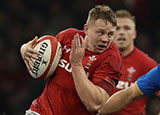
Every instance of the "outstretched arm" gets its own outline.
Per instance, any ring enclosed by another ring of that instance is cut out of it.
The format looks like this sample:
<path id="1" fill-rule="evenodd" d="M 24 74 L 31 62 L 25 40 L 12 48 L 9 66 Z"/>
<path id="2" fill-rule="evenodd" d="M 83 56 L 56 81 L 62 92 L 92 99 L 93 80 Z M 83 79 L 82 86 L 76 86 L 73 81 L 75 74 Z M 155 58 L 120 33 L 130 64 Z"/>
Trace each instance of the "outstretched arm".
<path id="1" fill-rule="evenodd" d="M 120 91 L 111 96 L 101 109 L 98 111 L 98 115 L 104 115 L 112 113 L 117 111 L 121 109 L 127 105 L 135 100 L 136 100 L 142 97 L 142 96 L 138 91 L 135 84 L 130 87 L 126 89 Z"/>

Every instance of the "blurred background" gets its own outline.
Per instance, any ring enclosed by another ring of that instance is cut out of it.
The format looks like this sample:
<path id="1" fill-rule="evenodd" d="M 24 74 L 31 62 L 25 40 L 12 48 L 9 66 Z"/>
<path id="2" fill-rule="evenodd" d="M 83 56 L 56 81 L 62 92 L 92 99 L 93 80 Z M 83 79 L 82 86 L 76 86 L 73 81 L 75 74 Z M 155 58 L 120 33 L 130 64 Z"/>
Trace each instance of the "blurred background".
<path id="1" fill-rule="evenodd" d="M 137 47 L 141 49 L 154 59 L 159 63 L 160 61 L 160 13 L 158 13 L 160 10 L 159 4 L 157 4 L 155 0 L 0 0 L 0 65 L 1 63 L 0 70 L 0 115 L 24 115 L 25 110 L 28 109 L 33 100 L 38 97 L 41 93 L 44 87 L 46 81 L 35 80 L 30 77 L 28 73 L 20 55 L 20 46 L 25 43 L 32 39 L 36 36 L 40 36 L 48 34 L 55 36 L 58 32 L 71 27 L 81 29 L 83 29 L 83 25 L 87 19 L 88 11 L 93 7 L 98 4 L 106 4 L 110 6 L 114 11 L 118 9 L 125 9 L 129 10 L 132 14 L 136 16 L 137 30 L 138 35 L 135 42 Z M 156 103 L 153 103 L 153 106 L 160 106 Z M 153 108 L 148 110 L 148 112 L 152 112 Z M 156 97 L 158 103 L 159 98 L 160 97 Z M 149 102 L 153 100 L 155 98 L 151 98 Z"/>

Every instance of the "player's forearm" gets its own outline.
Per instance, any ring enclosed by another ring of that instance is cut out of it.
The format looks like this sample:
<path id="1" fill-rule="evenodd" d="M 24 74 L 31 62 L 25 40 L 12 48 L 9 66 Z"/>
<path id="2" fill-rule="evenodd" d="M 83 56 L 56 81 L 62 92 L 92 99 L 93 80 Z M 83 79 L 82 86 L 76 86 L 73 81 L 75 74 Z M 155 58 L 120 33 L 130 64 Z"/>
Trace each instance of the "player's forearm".
<path id="1" fill-rule="evenodd" d="M 135 100 L 136 100 L 142 97 L 142 96 L 137 90 L 135 86 L 135 85 L 132 86 L 126 89 L 120 91 L 111 96 L 105 104 L 99 111 L 99 115 L 109 114 L 117 111 L 121 109 L 127 105 Z"/>
<path id="2" fill-rule="evenodd" d="M 81 100 L 89 111 L 97 111 L 106 101 L 105 97 L 107 97 L 106 95 L 102 94 L 101 93 L 100 89 L 91 82 L 88 78 L 82 66 L 82 65 L 80 66 L 72 66 L 72 73 L 76 89 L 79 96 Z"/>
<path id="3" fill-rule="evenodd" d="M 116 96 L 115 94 L 108 99 L 107 103 L 105 103 L 105 105 L 100 109 L 98 113 L 100 113 L 97 115 L 103 115 L 112 113 L 121 109 L 126 105 L 128 104 L 130 99 L 128 98 L 129 94 L 128 95 L 126 91 L 120 91 L 116 93 Z"/>

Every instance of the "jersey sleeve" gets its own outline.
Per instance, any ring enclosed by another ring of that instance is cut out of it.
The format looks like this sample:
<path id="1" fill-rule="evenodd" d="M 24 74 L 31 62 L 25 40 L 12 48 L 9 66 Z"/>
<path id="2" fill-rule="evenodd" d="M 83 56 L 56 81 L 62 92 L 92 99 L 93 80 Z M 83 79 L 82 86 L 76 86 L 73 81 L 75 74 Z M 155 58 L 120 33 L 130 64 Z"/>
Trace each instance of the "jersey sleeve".
<path id="1" fill-rule="evenodd" d="M 71 38 L 67 36 L 70 34 L 72 30 L 71 29 L 67 29 L 65 30 L 64 30 L 58 33 L 56 37 L 56 38 L 61 44 L 63 46 L 67 40 L 66 38 Z"/>
<path id="2" fill-rule="evenodd" d="M 158 65 L 158 66 L 154 68 L 150 71 L 138 79 L 135 84 L 137 89 L 139 92 L 141 94 L 145 96 L 153 94 L 154 92 L 160 89 L 160 65 Z"/>
<path id="3" fill-rule="evenodd" d="M 118 54 L 115 55 L 110 57 L 103 62 L 96 70 L 93 76 L 93 80 L 92 80 L 94 84 L 95 84 L 102 88 L 110 95 L 112 94 L 113 90 L 117 84 L 119 79 L 121 75 L 121 71 L 122 59 L 120 55 L 119 54 L 117 55 Z"/>
<path id="4" fill-rule="evenodd" d="M 70 28 L 65 30 L 64 30 L 58 33 L 56 37 L 56 39 L 60 42 L 62 46 L 67 43 L 71 43 L 72 40 L 74 35 L 77 33 L 78 33 L 84 37 L 85 34 L 84 33 L 82 30 L 78 30 L 74 28 Z"/>

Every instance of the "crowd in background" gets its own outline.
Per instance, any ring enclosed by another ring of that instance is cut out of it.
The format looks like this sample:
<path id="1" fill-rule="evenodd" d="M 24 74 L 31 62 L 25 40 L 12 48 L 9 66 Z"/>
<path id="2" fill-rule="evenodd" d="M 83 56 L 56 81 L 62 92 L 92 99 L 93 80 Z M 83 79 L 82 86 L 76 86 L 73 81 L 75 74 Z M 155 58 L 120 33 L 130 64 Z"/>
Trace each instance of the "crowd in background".
<path id="1" fill-rule="evenodd" d="M 21 45 L 26 42 L 32 39 L 36 36 L 40 37 L 43 35 L 51 35 L 55 36 L 59 31 L 72 27 L 82 29 L 90 9 L 97 4 L 106 4 L 110 6 L 114 11 L 120 9 L 125 9 L 129 10 L 132 14 L 136 16 L 137 30 L 136 46 L 141 49 L 148 54 L 159 63 L 160 61 L 160 13 L 158 13 L 160 9 L 159 4 L 152 0 L 1 0 L 0 3 L 0 65 L 1 63 L 0 70 L 0 115 L 23 115 L 25 110 L 28 109 L 32 101 L 35 98 L 40 95 L 44 87 L 46 81 L 35 80 L 29 76 L 29 75 L 23 61 L 22 61 L 19 50 Z"/>

